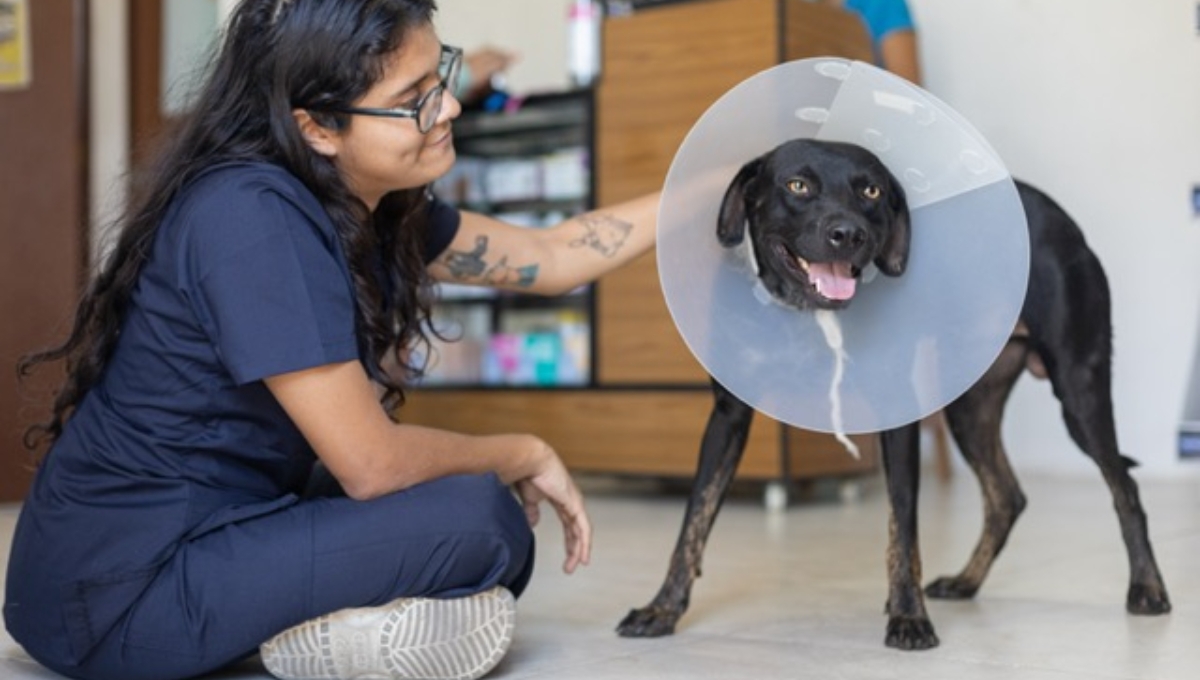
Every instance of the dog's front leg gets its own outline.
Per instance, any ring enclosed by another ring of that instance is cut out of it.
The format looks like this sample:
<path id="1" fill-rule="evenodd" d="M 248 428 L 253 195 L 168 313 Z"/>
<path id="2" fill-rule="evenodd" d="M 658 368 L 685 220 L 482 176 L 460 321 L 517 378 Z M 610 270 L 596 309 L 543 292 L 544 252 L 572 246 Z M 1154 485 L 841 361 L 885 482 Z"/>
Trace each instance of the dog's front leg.
<path id="1" fill-rule="evenodd" d="M 918 425 L 913 424 L 881 433 L 884 469 L 890 503 L 887 563 L 889 590 L 886 612 L 889 617 L 885 642 L 886 646 L 908 650 L 928 649 L 938 645 L 939 641 L 926 611 L 921 583 L 921 568 L 917 532 L 917 506 L 920 466 Z"/>
<path id="2" fill-rule="evenodd" d="M 714 406 L 707 424 L 701 445 L 698 467 L 689 499 L 682 528 L 673 553 L 666 578 L 656 596 L 647 606 L 632 610 L 618 625 L 617 632 L 624 637 L 653 637 L 673 634 L 676 624 L 688 607 L 693 582 L 700 575 L 702 554 L 709 534 L 741 459 L 754 413 L 753 409 L 737 398 L 714 379 L 713 384 Z"/>

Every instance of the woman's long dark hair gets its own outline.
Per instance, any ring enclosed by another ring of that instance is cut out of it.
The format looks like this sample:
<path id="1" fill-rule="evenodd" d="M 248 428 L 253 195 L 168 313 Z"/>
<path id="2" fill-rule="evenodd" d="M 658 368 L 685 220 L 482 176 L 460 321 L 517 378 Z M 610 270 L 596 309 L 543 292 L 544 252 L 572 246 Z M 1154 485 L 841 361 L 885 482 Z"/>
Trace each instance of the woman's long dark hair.
<path id="1" fill-rule="evenodd" d="M 349 189 L 331 160 L 314 152 L 302 138 L 292 110 L 352 104 L 382 77 L 386 59 L 414 29 L 431 24 L 435 0 L 243 0 L 232 15 L 221 47 L 187 115 L 172 130 L 152 162 L 140 171 L 113 249 L 81 297 L 70 334 L 63 344 L 23 357 L 17 368 L 22 378 L 40 363 L 65 360 L 66 378 L 55 397 L 50 421 L 29 427 L 25 440 L 30 449 L 55 440 L 89 389 L 98 381 L 118 340 L 128 303 L 166 209 L 184 186 L 213 164 L 241 160 L 268 161 L 282 166 L 301 180 L 323 204 L 338 232 L 355 286 L 357 338 L 367 372 L 385 387 L 383 402 L 389 410 L 403 402 L 403 380 L 420 372 L 406 350 L 427 341 L 423 325 L 429 314 L 429 283 L 424 262 L 426 196 L 424 186 L 386 195 L 373 213 Z M 349 123 L 342 114 L 312 114 L 319 124 L 340 129 Z M 398 371 L 384 368 L 387 360 L 394 358 Z"/>

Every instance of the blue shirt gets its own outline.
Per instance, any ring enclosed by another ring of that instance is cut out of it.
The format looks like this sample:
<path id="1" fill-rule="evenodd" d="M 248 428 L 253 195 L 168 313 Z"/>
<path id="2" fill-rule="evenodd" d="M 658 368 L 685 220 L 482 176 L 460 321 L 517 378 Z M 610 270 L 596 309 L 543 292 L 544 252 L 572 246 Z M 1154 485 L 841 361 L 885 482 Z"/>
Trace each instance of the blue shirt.
<path id="1" fill-rule="evenodd" d="M 99 382 L 87 393 L 46 458 L 23 507 L 10 559 L 4 618 L 22 644 L 62 645 L 68 639 L 77 659 L 115 622 L 181 542 L 230 523 L 295 504 L 316 456 L 261 380 L 265 377 L 359 358 L 355 329 L 355 295 L 335 227 L 317 200 L 298 180 L 279 167 L 264 163 L 237 163 L 212 168 L 186 187 L 169 208 L 130 300 L 120 338 Z M 430 260 L 450 243 L 460 222 L 457 210 L 436 201 L 431 207 Z"/>
<path id="2" fill-rule="evenodd" d="M 890 33 L 899 30 L 911 30 L 915 28 L 906 0 L 843 0 L 844 9 L 859 14 L 866 26 L 873 45 L 877 53 L 880 41 Z"/>

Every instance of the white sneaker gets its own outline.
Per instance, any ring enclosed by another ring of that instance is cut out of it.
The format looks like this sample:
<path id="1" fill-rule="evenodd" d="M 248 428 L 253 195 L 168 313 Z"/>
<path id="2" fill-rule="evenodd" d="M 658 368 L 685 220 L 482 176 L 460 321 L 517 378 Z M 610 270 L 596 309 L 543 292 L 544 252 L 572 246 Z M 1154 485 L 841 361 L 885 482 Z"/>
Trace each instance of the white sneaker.
<path id="1" fill-rule="evenodd" d="M 515 625 L 515 599 L 506 588 L 498 587 L 468 597 L 449 599 L 401 598 L 379 607 L 344 609 L 300 624 L 280 633 L 260 646 L 261 660 L 272 675 L 287 680 L 475 680 L 490 671 L 503 657 L 511 643 Z"/>

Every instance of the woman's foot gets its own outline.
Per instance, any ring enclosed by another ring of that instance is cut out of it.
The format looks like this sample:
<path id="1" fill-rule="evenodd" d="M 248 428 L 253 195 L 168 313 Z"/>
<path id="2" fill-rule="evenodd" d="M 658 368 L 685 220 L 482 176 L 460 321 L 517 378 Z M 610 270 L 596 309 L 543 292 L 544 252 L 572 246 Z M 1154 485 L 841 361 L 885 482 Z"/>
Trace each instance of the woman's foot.
<path id="1" fill-rule="evenodd" d="M 287 680 L 348 680 L 374 678 L 402 680 L 473 680 L 486 674 L 499 662 L 511 644 L 515 623 L 515 599 L 506 588 L 498 587 L 468 597 L 448 599 L 401 598 L 379 607 L 344 609 L 300 624 L 284 631 L 261 645 L 260 651 L 263 663 L 272 675 Z"/>

